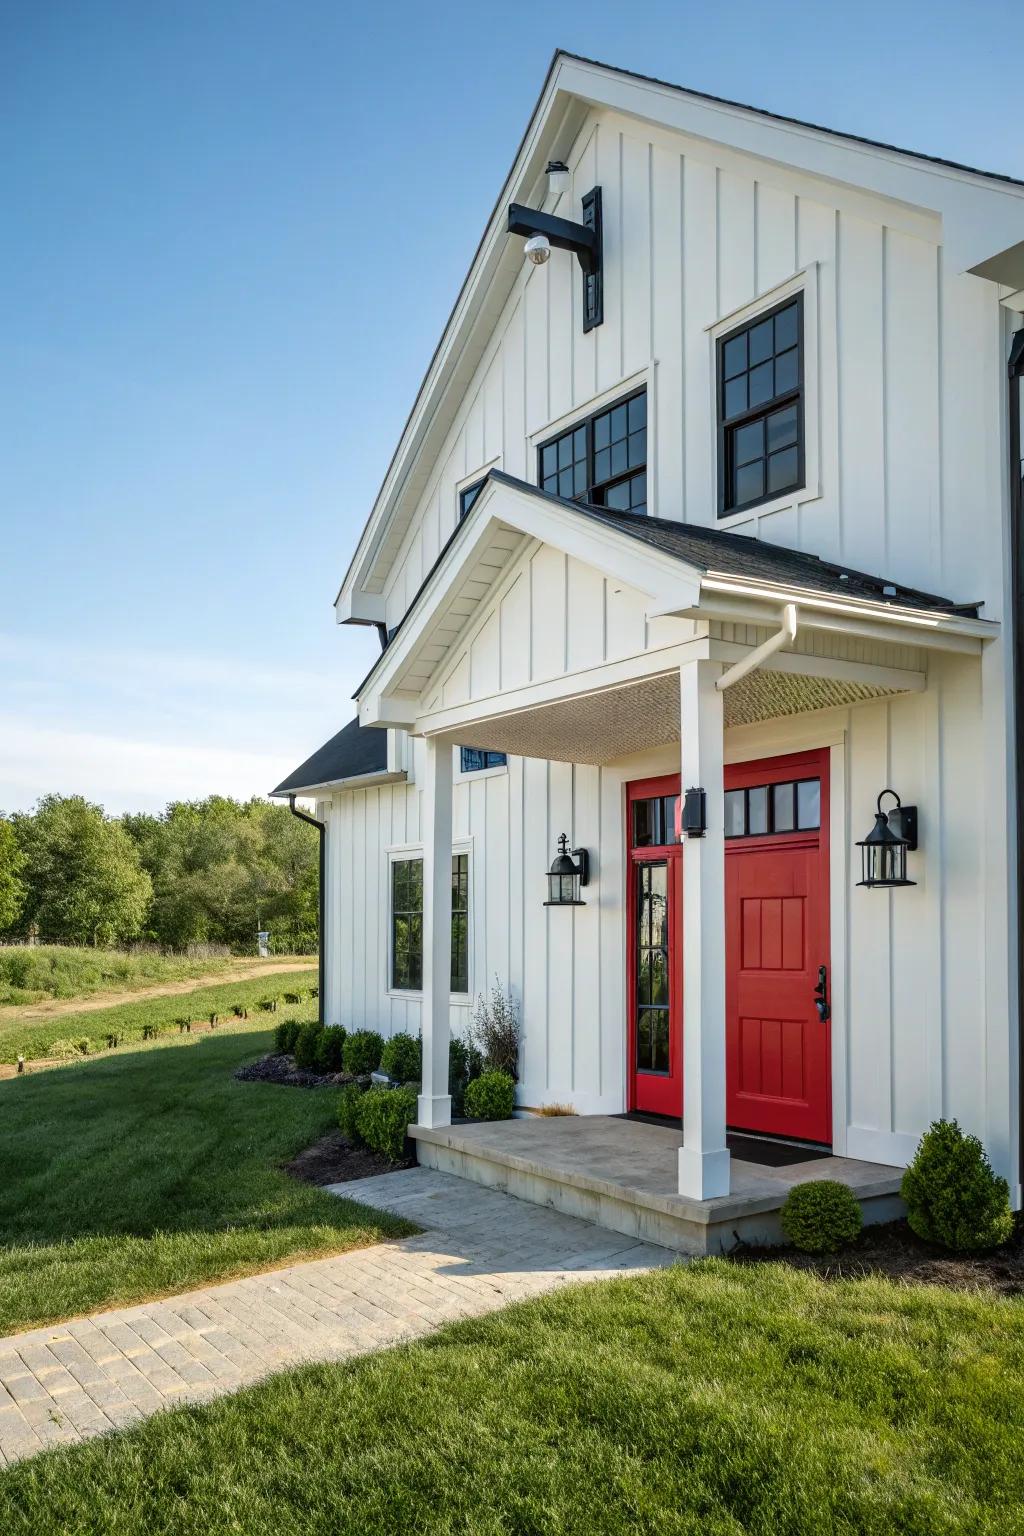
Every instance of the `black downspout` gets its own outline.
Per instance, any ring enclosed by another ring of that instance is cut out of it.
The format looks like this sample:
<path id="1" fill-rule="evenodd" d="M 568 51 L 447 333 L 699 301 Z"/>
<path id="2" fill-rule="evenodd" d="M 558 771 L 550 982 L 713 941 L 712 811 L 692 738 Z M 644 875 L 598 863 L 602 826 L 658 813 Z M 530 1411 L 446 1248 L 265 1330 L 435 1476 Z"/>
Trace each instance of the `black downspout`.
<path id="1" fill-rule="evenodd" d="M 1009 358 L 1009 473 L 1012 649 L 1016 820 L 1017 976 L 1019 1107 L 1018 1131 L 1020 1183 L 1024 1184 L 1024 937 L 1021 933 L 1021 923 L 1024 912 L 1024 526 L 1024 465 L 1021 436 L 1022 378 L 1024 374 L 1024 333 L 1024 328 L 1013 334 Z"/>
<path id="2" fill-rule="evenodd" d="M 326 824 L 298 808 L 295 794 L 289 794 L 289 809 L 294 816 L 317 828 L 319 837 L 318 939 L 318 1021 L 324 1023 L 325 993 L 325 945 L 326 941 L 325 924 L 325 855 L 326 843 L 325 838 Z"/>

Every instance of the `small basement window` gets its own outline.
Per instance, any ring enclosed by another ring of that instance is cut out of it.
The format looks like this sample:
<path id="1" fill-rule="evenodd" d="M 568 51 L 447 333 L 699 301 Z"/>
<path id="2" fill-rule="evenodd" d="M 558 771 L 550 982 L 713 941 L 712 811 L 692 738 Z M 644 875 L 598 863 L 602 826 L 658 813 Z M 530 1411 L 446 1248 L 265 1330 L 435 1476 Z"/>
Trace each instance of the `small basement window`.
<path id="1" fill-rule="evenodd" d="M 799 294 L 721 337 L 717 343 L 717 379 L 719 454 L 719 516 L 725 516 L 752 507 L 805 485 L 803 330 L 803 294 Z"/>

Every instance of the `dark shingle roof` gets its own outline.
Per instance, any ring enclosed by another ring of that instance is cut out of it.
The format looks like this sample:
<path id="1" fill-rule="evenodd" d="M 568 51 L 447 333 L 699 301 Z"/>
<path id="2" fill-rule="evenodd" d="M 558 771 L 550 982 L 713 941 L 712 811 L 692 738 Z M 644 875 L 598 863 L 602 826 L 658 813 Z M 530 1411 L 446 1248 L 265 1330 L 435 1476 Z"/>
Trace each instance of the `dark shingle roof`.
<path id="1" fill-rule="evenodd" d="M 979 604 L 963 604 L 820 558 L 815 555 L 726 530 L 676 522 L 643 514 L 609 511 L 561 498 L 496 470 L 491 472 L 492 479 L 554 502 L 672 556 L 702 571 L 800 588 L 829 595 L 942 613 L 974 613 Z"/>
<path id="2" fill-rule="evenodd" d="M 314 786 L 387 771 L 387 730 L 374 727 L 363 728 L 355 718 L 315 752 L 272 791 L 272 795 L 295 793 Z"/>

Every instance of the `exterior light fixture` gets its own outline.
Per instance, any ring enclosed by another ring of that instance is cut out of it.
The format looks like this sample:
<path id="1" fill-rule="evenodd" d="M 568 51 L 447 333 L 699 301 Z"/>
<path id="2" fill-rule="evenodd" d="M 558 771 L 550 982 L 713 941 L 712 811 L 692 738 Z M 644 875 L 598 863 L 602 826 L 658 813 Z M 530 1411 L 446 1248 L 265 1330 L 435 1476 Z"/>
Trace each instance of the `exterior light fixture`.
<path id="1" fill-rule="evenodd" d="M 565 249 L 576 255 L 583 273 L 583 331 L 587 332 L 603 322 L 603 251 L 601 201 L 601 189 L 598 185 L 582 198 L 582 221 L 578 223 L 555 215 L 514 203 L 508 206 L 508 233 L 526 237 L 526 255 L 531 262 L 540 266 L 549 258 L 551 248 Z M 568 180 L 569 174 L 559 162 L 549 173 L 549 185 L 554 189 L 563 176 Z M 543 237 L 544 245 L 538 244 L 538 237 Z"/>
<path id="2" fill-rule="evenodd" d="M 857 843 L 862 855 L 862 879 L 858 884 L 869 888 L 911 886 L 917 883 L 907 878 L 906 867 L 907 852 L 917 849 L 917 806 L 903 806 L 896 792 L 887 788 L 878 796 L 874 826 L 865 839 Z M 882 812 L 881 803 L 885 796 L 892 796 L 896 805 L 887 812 Z"/>
<path id="3" fill-rule="evenodd" d="M 556 197 L 568 193 L 571 188 L 571 173 L 563 161 L 552 160 L 547 163 L 546 172 L 549 194 Z"/>
<path id="4" fill-rule="evenodd" d="M 687 838 L 701 838 L 705 836 L 707 828 L 706 815 L 706 793 L 702 787 L 691 787 L 686 790 L 683 799 L 681 818 L 681 831 Z"/>
<path id="5" fill-rule="evenodd" d="M 549 895 L 544 905 L 573 906 L 586 904 L 580 899 L 579 890 L 589 884 L 589 852 L 585 849 L 568 850 L 568 837 L 563 832 L 558 839 L 558 853 L 548 874 Z M 574 862 L 573 854 L 579 861 Z"/>

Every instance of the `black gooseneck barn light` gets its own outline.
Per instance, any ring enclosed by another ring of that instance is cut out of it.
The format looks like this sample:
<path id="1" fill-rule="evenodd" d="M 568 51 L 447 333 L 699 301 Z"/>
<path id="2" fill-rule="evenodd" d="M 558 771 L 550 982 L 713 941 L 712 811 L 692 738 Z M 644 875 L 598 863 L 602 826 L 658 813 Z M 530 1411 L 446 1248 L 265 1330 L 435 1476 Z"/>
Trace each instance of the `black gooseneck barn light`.
<path id="1" fill-rule="evenodd" d="M 548 261 L 553 247 L 574 252 L 578 259 L 583 273 L 583 331 L 587 332 L 603 322 L 603 251 L 601 189 L 598 185 L 581 198 L 582 219 L 579 223 L 515 203 L 508 206 L 508 232 L 526 237 L 525 255 L 534 265 L 541 265 Z M 552 161 L 547 166 L 549 189 L 557 193 L 567 192 L 571 178 L 564 162 Z"/>
<path id="2" fill-rule="evenodd" d="M 568 850 L 568 837 L 563 832 L 558 839 L 558 853 L 548 873 L 549 896 L 543 905 L 550 906 L 573 906 L 586 904 L 580 899 L 579 890 L 589 884 L 589 852 L 583 848 Z M 576 863 L 572 855 L 576 855 Z"/>
<path id="3" fill-rule="evenodd" d="M 903 806 L 897 792 L 887 788 L 878 795 L 874 828 L 857 845 L 862 853 L 862 878 L 858 885 L 873 888 L 886 888 L 915 885 L 916 882 L 907 878 L 907 852 L 917 849 L 917 807 Z M 885 813 L 881 808 L 882 799 L 890 795 L 895 801 L 895 806 Z"/>

